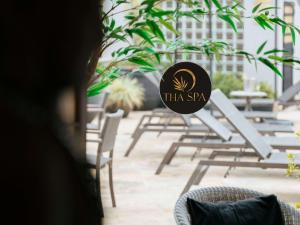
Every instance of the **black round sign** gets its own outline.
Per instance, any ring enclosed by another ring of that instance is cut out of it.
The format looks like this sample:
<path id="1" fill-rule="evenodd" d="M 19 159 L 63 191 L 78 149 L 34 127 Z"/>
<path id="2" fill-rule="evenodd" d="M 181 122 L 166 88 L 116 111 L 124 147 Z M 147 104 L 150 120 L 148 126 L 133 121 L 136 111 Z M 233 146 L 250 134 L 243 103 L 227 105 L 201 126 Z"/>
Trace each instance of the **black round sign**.
<path id="1" fill-rule="evenodd" d="M 202 67 L 197 64 L 189 62 L 180 62 L 168 68 L 162 77 L 160 84 L 160 92 L 161 98 L 163 102 L 167 107 L 175 112 L 182 114 L 190 114 L 196 112 L 205 106 L 209 99 L 211 94 L 211 83 L 210 78 L 206 71 Z"/>

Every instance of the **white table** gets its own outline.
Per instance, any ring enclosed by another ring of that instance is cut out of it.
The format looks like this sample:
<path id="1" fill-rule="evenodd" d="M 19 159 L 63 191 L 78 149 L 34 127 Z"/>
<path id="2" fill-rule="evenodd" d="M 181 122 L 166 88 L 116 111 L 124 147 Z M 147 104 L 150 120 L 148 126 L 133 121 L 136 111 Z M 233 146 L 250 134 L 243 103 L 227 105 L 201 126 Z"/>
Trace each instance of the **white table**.
<path id="1" fill-rule="evenodd" d="M 254 98 L 262 98 L 267 97 L 267 94 L 265 92 L 257 91 L 233 91 L 229 93 L 231 97 L 242 98 L 246 99 L 246 102 L 245 111 L 252 111 L 251 99 L 252 100 Z"/>

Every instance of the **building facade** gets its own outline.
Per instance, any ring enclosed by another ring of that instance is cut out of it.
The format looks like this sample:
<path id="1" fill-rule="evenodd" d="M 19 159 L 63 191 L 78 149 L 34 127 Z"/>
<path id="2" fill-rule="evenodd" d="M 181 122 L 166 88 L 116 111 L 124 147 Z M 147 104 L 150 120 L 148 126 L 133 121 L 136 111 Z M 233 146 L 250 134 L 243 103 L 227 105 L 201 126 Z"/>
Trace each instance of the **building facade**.
<path id="1" fill-rule="evenodd" d="M 295 46 L 292 46 L 292 41 L 291 34 L 288 29 L 285 36 L 282 35 L 281 29 L 278 29 L 277 38 L 275 38 L 275 33 L 271 31 L 266 31 L 261 28 L 252 20 L 245 20 L 244 41 L 244 49 L 250 52 L 255 52 L 258 46 L 265 41 L 269 41 L 265 48 L 271 49 L 276 47 L 275 40 L 277 40 L 277 49 L 283 49 L 288 50 L 295 57 L 300 58 L 300 42 L 299 35 L 297 35 L 296 44 Z M 285 67 L 278 65 L 279 69 L 283 72 L 284 77 L 283 79 L 275 75 L 272 71 L 262 64 L 258 64 L 257 71 L 254 66 L 244 61 L 244 73 L 250 77 L 254 77 L 258 81 L 267 81 L 275 90 L 275 85 L 276 87 L 278 97 L 282 92 L 286 88 L 300 80 L 300 73 L 299 66 L 289 67 Z M 283 18 L 286 22 L 291 23 L 299 27 L 300 25 L 300 0 L 277 0 L 278 10 L 278 17 Z M 261 2 L 266 6 L 270 5 L 274 6 L 277 2 L 274 0 L 246 0 L 245 3 L 245 8 L 249 10 L 248 14 L 251 13 L 251 9 L 257 4 Z"/>
<path id="2" fill-rule="evenodd" d="M 200 43 L 210 39 L 214 40 L 223 41 L 230 44 L 234 48 L 243 50 L 244 45 L 244 27 L 242 23 L 237 24 L 237 28 L 238 32 L 236 34 L 229 25 L 221 20 L 216 18 L 216 16 L 212 16 L 211 21 L 211 33 L 210 30 L 210 23 L 209 16 L 204 16 L 201 21 L 197 21 L 190 17 L 181 17 L 178 21 L 176 26 L 180 34 L 180 39 L 186 43 L 191 44 L 196 46 Z M 213 60 L 212 65 L 213 72 L 232 73 L 244 73 L 244 62 L 243 57 L 221 56 L 219 60 Z M 208 72 L 210 69 L 210 62 L 209 58 L 204 55 L 198 54 L 177 54 L 176 61 L 192 61 L 198 63 L 204 67 Z M 170 0 L 162 4 L 162 8 L 168 10 L 177 8 L 177 0 Z M 172 41 L 176 40 L 176 35 L 169 30 L 165 29 L 164 31 L 166 35 L 167 40 Z M 183 6 L 179 6 L 181 11 L 187 11 L 186 5 L 181 5 Z M 225 5 L 228 0 L 222 0 L 222 3 Z M 158 47 L 163 49 L 163 45 Z"/>

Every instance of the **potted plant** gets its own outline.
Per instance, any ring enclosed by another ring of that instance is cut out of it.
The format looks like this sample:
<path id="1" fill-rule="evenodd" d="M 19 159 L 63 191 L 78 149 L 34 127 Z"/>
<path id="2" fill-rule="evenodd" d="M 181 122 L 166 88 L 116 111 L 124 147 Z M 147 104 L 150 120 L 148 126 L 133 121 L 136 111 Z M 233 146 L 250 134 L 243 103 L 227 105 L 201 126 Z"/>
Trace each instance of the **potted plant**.
<path id="1" fill-rule="evenodd" d="M 137 79 L 132 79 L 128 77 L 123 77 L 118 79 L 117 79 L 111 84 L 110 89 L 109 87 L 110 93 L 108 98 L 107 109 L 108 111 L 113 112 L 117 111 L 119 109 L 123 109 L 124 111 L 124 117 L 127 117 L 130 111 L 134 109 L 139 108 L 142 106 L 144 99 L 144 90 L 142 86 L 138 83 Z"/>

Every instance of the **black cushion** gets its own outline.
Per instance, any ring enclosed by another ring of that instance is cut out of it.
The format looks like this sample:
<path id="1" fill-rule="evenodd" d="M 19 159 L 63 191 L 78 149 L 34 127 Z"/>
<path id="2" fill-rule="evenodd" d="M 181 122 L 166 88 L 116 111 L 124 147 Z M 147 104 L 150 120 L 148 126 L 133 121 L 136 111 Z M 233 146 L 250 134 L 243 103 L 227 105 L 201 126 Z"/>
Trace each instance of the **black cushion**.
<path id="1" fill-rule="evenodd" d="M 283 218 L 281 212 L 280 206 L 275 195 L 269 195 L 269 196 L 265 196 L 232 202 L 220 202 L 216 203 L 204 202 L 198 202 L 192 199 L 188 198 L 187 203 L 188 210 L 191 217 L 191 221 L 192 225 L 284 225 Z"/>

